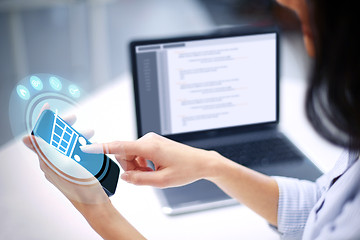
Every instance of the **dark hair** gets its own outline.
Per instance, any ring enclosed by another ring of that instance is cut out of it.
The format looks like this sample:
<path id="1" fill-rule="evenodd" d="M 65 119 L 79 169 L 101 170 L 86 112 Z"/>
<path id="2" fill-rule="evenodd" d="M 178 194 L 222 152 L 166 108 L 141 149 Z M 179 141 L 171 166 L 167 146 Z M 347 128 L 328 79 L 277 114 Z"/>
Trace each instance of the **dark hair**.
<path id="1" fill-rule="evenodd" d="M 309 0 L 309 5 L 315 44 L 315 60 L 308 86 L 305 105 L 307 116 L 312 125 L 319 134 L 334 144 L 354 150 L 360 151 L 360 41 L 359 21 L 356 5 L 348 1 L 344 2 L 323 0 Z"/>

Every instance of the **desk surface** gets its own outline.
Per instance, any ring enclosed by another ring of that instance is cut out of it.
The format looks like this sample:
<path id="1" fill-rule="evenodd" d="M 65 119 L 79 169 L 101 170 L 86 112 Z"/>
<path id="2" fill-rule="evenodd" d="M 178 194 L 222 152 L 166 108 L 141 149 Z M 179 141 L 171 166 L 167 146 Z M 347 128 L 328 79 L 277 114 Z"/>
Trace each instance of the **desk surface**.
<path id="1" fill-rule="evenodd" d="M 0 230 L 0 239 L 101 239 L 91 228 L 82 216 L 60 192 L 45 179 L 38 165 L 38 161 L 35 155 L 23 145 L 19 139 L 15 139 L 0 149 L 0 215 L 1 219 Z M 171 217 L 162 214 L 159 203 L 152 188 L 134 186 L 119 180 L 116 194 L 111 199 L 116 208 L 143 234 L 149 239 L 279 239 L 278 235 L 271 230 L 263 219 L 244 206 L 238 205 L 200 212 Z M 94 141 L 132 140 L 136 138 L 134 107 L 131 80 L 127 74 L 117 79 L 110 85 L 96 93 L 82 105 L 86 112 L 98 114 L 94 116 L 82 116 L 91 120 L 91 125 L 96 131 Z M 280 127 L 299 147 L 306 154 L 324 171 L 330 170 L 340 154 L 341 150 L 329 144 L 316 135 L 305 119 L 303 109 L 303 102 L 304 82 L 293 79 L 283 79 L 281 83 L 281 104 Z"/>

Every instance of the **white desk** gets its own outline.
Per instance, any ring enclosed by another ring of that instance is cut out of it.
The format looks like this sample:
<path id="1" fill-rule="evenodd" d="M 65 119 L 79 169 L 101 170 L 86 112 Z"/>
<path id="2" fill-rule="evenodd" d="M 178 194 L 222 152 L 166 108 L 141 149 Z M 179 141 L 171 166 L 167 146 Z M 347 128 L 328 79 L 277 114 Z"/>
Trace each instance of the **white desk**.
<path id="1" fill-rule="evenodd" d="M 83 218 L 63 195 L 45 179 L 38 165 L 38 161 L 34 154 L 29 150 L 17 139 L 0 149 L 0 159 L 1 163 L 0 172 L 0 239 L 100 239 Z M 150 187 L 139 187 L 131 185 L 119 180 L 116 194 L 111 199 L 113 203 L 122 214 L 143 234 L 149 239 L 279 239 L 276 233 L 272 231 L 264 220 L 245 207 L 240 205 L 173 217 L 169 217 L 162 214 L 156 196 Z M 128 140 L 135 140 L 135 124 L 134 107 L 131 81 L 129 76 L 125 75 L 117 79 L 110 85 L 96 93 L 84 106 L 97 115 L 91 117 L 91 123 L 96 131 L 95 141 Z M 281 127 L 298 146 L 325 171 L 329 170 L 340 154 L 341 150 L 330 145 L 317 136 L 306 121 L 303 112 L 303 95 L 304 85 L 299 81 L 287 79 L 282 82 L 281 102 L 282 108 L 281 120 Z"/>

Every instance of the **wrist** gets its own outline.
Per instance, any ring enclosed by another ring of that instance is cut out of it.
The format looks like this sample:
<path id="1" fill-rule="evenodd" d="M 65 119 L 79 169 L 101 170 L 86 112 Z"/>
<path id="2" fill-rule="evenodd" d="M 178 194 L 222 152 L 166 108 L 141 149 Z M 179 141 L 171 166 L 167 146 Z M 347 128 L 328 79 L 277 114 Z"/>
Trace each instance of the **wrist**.
<path id="1" fill-rule="evenodd" d="M 92 228 L 104 239 L 135 239 L 137 240 L 145 238 L 123 217 L 111 203 L 109 198 L 108 201 L 97 204 L 89 204 L 77 203 L 73 202 L 74 205 L 80 212 L 85 218 Z"/>
<path id="2" fill-rule="evenodd" d="M 127 223 L 126 221 L 115 208 L 112 204 L 110 200 L 100 204 L 74 204 L 87 221 L 92 228 L 104 239 L 117 239 L 122 236 L 121 229 L 125 227 L 127 229 Z"/>
<path id="3" fill-rule="evenodd" d="M 84 217 L 91 225 L 100 222 L 104 223 L 104 220 L 106 220 L 110 218 L 114 211 L 116 211 L 111 202 L 109 198 L 107 201 L 101 203 L 93 204 L 76 202 L 72 201 L 72 203 L 75 207 Z"/>
<path id="4" fill-rule="evenodd" d="M 204 170 L 202 178 L 210 181 L 214 182 L 223 175 L 225 174 L 226 176 L 226 169 L 232 162 L 215 151 L 207 151 L 208 155 L 207 156 L 204 160 L 205 160 L 204 166 L 203 168 Z"/>

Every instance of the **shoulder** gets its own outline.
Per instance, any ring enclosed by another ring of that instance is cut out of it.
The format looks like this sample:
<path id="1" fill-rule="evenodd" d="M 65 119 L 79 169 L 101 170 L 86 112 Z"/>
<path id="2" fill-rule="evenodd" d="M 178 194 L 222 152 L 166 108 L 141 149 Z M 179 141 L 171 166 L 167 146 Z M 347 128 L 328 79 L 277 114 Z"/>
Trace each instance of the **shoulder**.
<path id="1" fill-rule="evenodd" d="M 360 189 L 354 196 L 349 198 L 348 200 L 343 206 L 341 213 L 332 221 L 325 225 L 322 231 L 319 235 L 319 239 L 325 239 L 329 240 L 334 239 L 360 239 Z"/>
<path id="2" fill-rule="evenodd" d="M 341 239 L 360 239 L 360 166 L 360 162 L 357 162 L 356 165 L 349 169 L 350 170 L 336 182 L 324 199 L 325 203 L 321 205 L 323 209 L 315 211 L 316 219 L 314 223 L 318 227 L 318 235 L 315 230 L 313 233 L 319 237 L 314 239 L 324 240 Z"/>

